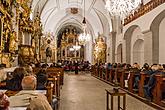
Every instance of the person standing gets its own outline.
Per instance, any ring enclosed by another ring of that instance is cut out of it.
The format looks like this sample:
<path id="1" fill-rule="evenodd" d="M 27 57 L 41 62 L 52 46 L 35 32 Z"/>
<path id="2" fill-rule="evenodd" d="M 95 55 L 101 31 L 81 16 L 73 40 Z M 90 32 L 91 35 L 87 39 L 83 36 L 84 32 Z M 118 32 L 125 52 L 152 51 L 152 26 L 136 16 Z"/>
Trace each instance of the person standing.
<path id="1" fill-rule="evenodd" d="M 78 62 L 76 60 L 75 65 L 75 74 L 78 74 Z"/>

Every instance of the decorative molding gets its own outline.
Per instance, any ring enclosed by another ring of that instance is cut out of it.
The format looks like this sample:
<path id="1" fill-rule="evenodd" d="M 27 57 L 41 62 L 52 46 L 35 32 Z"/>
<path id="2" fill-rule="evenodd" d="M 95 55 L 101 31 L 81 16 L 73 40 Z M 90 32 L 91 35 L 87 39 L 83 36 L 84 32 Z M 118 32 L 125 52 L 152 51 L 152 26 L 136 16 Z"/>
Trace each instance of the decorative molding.
<path id="1" fill-rule="evenodd" d="M 133 13 L 135 14 L 132 14 L 126 18 L 124 20 L 124 25 L 126 25 L 131 22 L 140 17 L 151 11 L 160 5 L 164 3 L 165 3 L 165 0 L 152 0 L 146 4 L 141 6 L 138 10 Z"/>

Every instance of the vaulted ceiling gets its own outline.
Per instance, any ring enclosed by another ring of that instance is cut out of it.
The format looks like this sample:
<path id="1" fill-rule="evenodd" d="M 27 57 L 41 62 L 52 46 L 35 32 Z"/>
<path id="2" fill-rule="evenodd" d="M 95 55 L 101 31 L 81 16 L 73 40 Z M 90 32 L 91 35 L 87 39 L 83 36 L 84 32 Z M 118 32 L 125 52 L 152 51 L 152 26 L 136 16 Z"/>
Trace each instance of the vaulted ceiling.
<path id="1" fill-rule="evenodd" d="M 82 24 L 84 8 L 84 0 L 32 0 L 32 7 L 33 17 L 36 16 L 37 12 L 40 14 L 44 30 L 42 30 L 46 33 L 47 32 L 52 32 L 56 35 L 61 28 L 68 25 L 73 25 L 82 29 Z M 111 21 L 109 13 L 106 11 L 105 6 L 105 0 L 85 0 L 85 15 L 87 22 L 87 28 L 88 32 L 92 34 L 94 38 L 98 35 L 98 32 L 102 34 L 103 33 L 106 37 L 112 29 Z M 71 13 L 70 9 L 72 8 L 78 8 L 78 13 L 76 14 Z"/>

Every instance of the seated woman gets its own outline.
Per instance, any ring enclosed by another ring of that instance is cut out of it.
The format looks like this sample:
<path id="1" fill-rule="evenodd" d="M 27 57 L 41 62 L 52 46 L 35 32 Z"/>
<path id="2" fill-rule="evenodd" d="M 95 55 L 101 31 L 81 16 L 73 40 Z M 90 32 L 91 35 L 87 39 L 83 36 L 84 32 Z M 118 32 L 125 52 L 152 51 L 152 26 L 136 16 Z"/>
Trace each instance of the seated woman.
<path id="1" fill-rule="evenodd" d="M 16 91 L 18 91 L 22 89 L 21 84 L 23 78 L 25 74 L 27 74 L 24 68 L 22 67 L 18 67 L 20 68 L 16 68 L 12 74 L 12 78 L 11 79 L 7 79 L 6 82 L 6 89 Z"/>

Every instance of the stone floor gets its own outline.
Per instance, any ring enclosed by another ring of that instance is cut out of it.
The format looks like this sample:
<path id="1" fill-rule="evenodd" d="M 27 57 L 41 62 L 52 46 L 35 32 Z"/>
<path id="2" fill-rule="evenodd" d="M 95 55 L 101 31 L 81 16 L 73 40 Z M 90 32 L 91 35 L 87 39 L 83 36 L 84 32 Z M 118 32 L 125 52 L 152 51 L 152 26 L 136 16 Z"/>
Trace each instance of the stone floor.
<path id="1" fill-rule="evenodd" d="M 106 110 L 106 94 L 105 89 L 112 89 L 112 86 L 109 85 L 93 77 L 89 74 L 85 74 L 77 75 L 67 73 L 65 76 L 64 86 L 62 87 L 61 94 L 60 110 Z M 126 103 L 126 110 L 155 110 L 155 109 L 134 98 L 128 95 L 127 94 Z M 117 103 L 115 103 L 114 106 L 115 106 L 114 110 L 117 110 Z M 115 101 L 116 102 L 117 98 Z"/>

